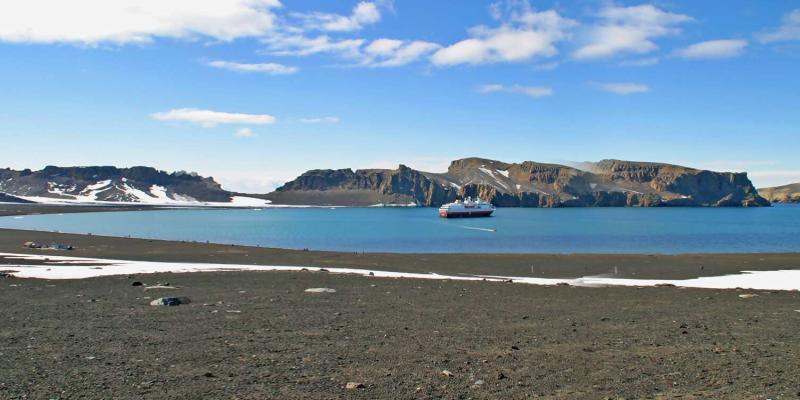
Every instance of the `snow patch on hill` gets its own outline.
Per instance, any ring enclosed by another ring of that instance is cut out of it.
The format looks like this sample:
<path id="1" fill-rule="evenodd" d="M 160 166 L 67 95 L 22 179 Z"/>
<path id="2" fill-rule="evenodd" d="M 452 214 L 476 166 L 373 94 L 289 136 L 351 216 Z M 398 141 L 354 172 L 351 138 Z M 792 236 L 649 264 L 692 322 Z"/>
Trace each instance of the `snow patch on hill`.
<path id="1" fill-rule="evenodd" d="M 173 193 L 168 193 L 168 189 L 162 186 L 152 185 L 147 192 L 131 186 L 124 177 L 119 184 L 109 180 L 100 181 L 87 186 L 77 194 L 73 194 L 78 190 L 75 186 L 69 187 L 52 182 L 48 182 L 48 193 L 55 195 L 54 197 L 38 196 L 16 196 L 22 199 L 38 203 L 49 204 L 71 204 L 122 205 L 138 204 L 155 205 L 226 207 L 269 207 L 272 201 L 244 196 L 233 196 L 229 202 L 201 202 L 190 196 Z M 121 193 L 117 197 L 124 200 L 113 201 L 101 200 L 99 195 L 110 190 L 115 190 Z"/>

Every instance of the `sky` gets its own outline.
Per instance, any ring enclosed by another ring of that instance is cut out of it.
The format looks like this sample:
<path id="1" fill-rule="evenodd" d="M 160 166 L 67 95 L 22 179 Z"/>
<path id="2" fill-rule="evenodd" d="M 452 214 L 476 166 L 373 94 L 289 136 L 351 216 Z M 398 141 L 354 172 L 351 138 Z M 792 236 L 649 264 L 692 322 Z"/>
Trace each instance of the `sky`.
<path id="1" fill-rule="evenodd" d="M 651 1 L 509 1 L 411 0 L 339 1 L 309 0 L 5 0 L 0 3 L 0 138 L 3 148 L 0 167 L 39 169 L 47 165 L 146 165 L 169 171 L 184 170 L 215 177 L 228 190 L 263 193 L 312 168 L 395 168 L 399 163 L 431 172 L 443 172 L 451 160 L 474 155 L 514 163 L 527 160 L 560 163 L 614 159 L 666 162 L 722 171 L 746 171 L 758 187 L 800 182 L 800 1 L 780 0 L 711 2 L 684 0 Z"/>

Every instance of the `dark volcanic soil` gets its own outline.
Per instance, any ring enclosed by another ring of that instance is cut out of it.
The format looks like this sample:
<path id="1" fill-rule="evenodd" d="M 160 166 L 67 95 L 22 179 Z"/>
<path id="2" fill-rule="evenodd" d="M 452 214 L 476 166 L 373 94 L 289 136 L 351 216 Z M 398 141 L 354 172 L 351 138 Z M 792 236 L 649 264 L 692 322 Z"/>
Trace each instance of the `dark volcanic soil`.
<path id="1" fill-rule="evenodd" d="M 0 281 L 0 399 L 141 398 L 165 399 L 210 398 L 269 399 L 366 398 L 604 398 L 797 398 L 800 394 L 800 311 L 800 295 L 796 292 L 752 292 L 666 288 L 592 288 L 548 287 L 495 283 L 379 279 L 318 273 L 259 273 L 172 274 L 65 281 L 47 281 L 6 278 Z M 176 307 L 148 306 L 149 297 L 188 295 L 193 303 Z M 146 291 L 130 285 L 135 279 L 150 283 L 169 281 L 177 290 Z M 315 287 L 335 288 L 337 293 L 314 294 L 303 291 Z M 347 382 L 363 382 L 363 389 L 345 390 Z M 758 293 L 756 298 L 740 299 L 742 293 Z"/>

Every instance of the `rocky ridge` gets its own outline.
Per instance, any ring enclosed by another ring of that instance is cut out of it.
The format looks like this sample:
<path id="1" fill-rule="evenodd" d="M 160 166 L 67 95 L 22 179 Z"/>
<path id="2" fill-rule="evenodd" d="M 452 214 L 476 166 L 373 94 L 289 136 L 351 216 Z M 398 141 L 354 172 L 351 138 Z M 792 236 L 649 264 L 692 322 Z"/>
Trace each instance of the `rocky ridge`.
<path id="1" fill-rule="evenodd" d="M 287 204 L 334 205 L 366 206 L 371 205 L 403 205 L 436 206 L 467 196 L 477 196 L 500 207 L 568 207 L 675 206 L 769 206 L 769 202 L 758 194 L 745 173 L 715 172 L 667 164 L 616 160 L 605 160 L 595 163 L 584 163 L 581 170 L 570 166 L 532 162 L 510 163 L 479 158 L 466 158 L 453 161 L 445 173 L 422 172 L 400 165 L 397 169 L 331 170 L 311 170 L 265 196 L 276 203 Z"/>
<path id="2" fill-rule="evenodd" d="M 73 202 L 167 203 L 220 202 L 231 202 L 234 194 L 225 190 L 211 178 L 202 177 L 193 173 L 179 172 L 169 173 L 148 167 L 119 168 L 108 166 L 78 167 L 61 167 L 49 166 L 39 171 L 24 170 L 0 169 L 0 195 L 10 199 L 40 202 L 56 201 Z"/>

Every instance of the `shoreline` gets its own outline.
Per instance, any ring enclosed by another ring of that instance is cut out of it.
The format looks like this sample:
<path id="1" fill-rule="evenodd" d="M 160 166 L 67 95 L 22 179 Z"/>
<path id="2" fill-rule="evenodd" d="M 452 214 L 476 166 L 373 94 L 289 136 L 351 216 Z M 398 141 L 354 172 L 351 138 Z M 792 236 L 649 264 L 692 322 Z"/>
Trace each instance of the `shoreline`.
<path id="1" fill-rule="evenodd" d="M 601 276 L 632 279 L 664 279 L 673 280 L 737 274 L 745 271 L 800 270 L 800 253 L 722 253 L 665 255 L 661 254 L 573 254 L 515 253 L 498 254 L 480 253 L 373 253 L 310 251 L 222 244 L 130 238 L 25 230 L 0 229 L 0 252 L 5 253 L 153 262 L 291 266 L 321 268 L 348 268 L 364 270 L 378 270 L 402 273 L 436 273 L 446 275 L 486 275 L 534 278 L 550 278 L 573 279 L 590 276 Z M 62 251 L 23 248 L 23 243 L 28 241 L 47 244 L 53 242 L 76 246 L 74 251 Z"/>

